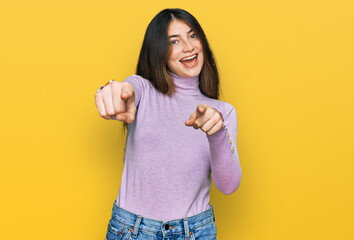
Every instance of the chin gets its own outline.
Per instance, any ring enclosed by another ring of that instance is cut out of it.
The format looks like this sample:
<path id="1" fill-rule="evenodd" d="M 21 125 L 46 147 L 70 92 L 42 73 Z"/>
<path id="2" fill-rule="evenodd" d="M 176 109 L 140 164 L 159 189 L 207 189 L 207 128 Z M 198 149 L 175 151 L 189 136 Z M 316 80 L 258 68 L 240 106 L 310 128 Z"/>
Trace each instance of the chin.
<path id="1" fill-rule="evenodd" d="M 186 71 L 181 71 L 181 75 L 182 73 L 184 77 L 194 77 L 199 75 L 201 71 L 201 69 L 192 69 L 194 70 Z"/>
<path id="2" fill-rule="evenodd" d="M 199 66 L 197 66 L 192 69 L 185 68 L 184 66 L 178 66 L 176 67 L 168 68 L 169 70 L 170 71 L 175 74 L 182 77 L 194 77 L 199 75 L 201 71 L 201 67 Z"/>

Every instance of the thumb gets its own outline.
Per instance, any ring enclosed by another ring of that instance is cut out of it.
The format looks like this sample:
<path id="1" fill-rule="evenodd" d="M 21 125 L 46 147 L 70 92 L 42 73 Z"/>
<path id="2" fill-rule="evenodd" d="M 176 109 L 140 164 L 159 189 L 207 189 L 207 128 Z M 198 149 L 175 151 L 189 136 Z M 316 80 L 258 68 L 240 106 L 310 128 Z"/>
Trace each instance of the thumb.
<path id="1" fill-rule="evenodd" d="M 190 117 L 185 123 L 185 125 L 190 126 L 192 126 L 194 123 L 197 117 L 197 116 L 196 112 L 193 112 L 190 116 Z"/>

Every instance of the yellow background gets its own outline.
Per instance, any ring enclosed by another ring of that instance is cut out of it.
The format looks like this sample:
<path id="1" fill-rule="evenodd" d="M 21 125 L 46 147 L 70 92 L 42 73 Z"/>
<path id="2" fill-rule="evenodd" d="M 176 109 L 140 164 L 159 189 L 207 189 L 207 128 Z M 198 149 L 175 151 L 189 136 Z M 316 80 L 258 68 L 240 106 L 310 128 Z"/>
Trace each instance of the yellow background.
<path id="1" fill-rule="evenodd" d="M 122 80 L 135 72 L 138 55 L 147 25 L 156 13 L 167 7 L 184 8 L 196 17 L 204 29 L 214 52 L 220 70 L 223 94 L 221 99 L 234 105 L 238 113 L 238 146 L 243 176 L 239 189 L 232 195 L 224 195 L 212 185 L 211 200 L 216 212 L 217 237 L 222 240 L 297 239 L 354 239 L 353 227 L 354 217 L 353 196 L 354 176 L 354 89 L 354 5 L 352 1 L 305 0 L 291 1 L 278 0 L 222 1 L 179 1 L 58 0 L 2 1 L 0 9 L 1 32 L 0 45 L 1 113 L 0 190 L 0 239 L 86 239 L 104 239 L 114 200 L 118 194 L 123 164 L 124 137 L 121 122 L 105 120 L 98 115 L 93 96 L 97 88 L 111 79 Z"/>

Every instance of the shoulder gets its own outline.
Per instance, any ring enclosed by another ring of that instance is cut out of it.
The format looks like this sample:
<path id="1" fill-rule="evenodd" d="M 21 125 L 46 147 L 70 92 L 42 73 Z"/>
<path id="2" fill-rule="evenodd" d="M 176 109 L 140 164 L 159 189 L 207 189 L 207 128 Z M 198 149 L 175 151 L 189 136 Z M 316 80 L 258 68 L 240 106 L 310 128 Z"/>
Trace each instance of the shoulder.
<path id="1" fill-rule="evenodd" d="M 123 80 L 123 82 L 128 82 L 134 86 L 137 87 L 150 87 L 152 86 L 151 82 L 147 79 L 144 78 L 139 75 L 132 75 Z"/>

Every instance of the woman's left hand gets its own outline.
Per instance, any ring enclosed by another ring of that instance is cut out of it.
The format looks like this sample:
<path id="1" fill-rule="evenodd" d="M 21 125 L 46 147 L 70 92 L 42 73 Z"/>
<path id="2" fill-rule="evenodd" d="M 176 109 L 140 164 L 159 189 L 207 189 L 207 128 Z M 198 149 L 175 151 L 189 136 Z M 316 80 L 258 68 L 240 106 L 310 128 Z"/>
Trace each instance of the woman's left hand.
<path id="1" fill-rule="evenodd" d="M 201 128 L 201 130 L 210 136 L 220 130 L 223 126 L 223 121 L 222 117 L 219 112 L 219 111 L 205 104 L 201 104 L 197 106 L 197 110 L 191 114 L 189 119 L 184 124 L 188 126 L 192 126 L 196 129 Z"/>

